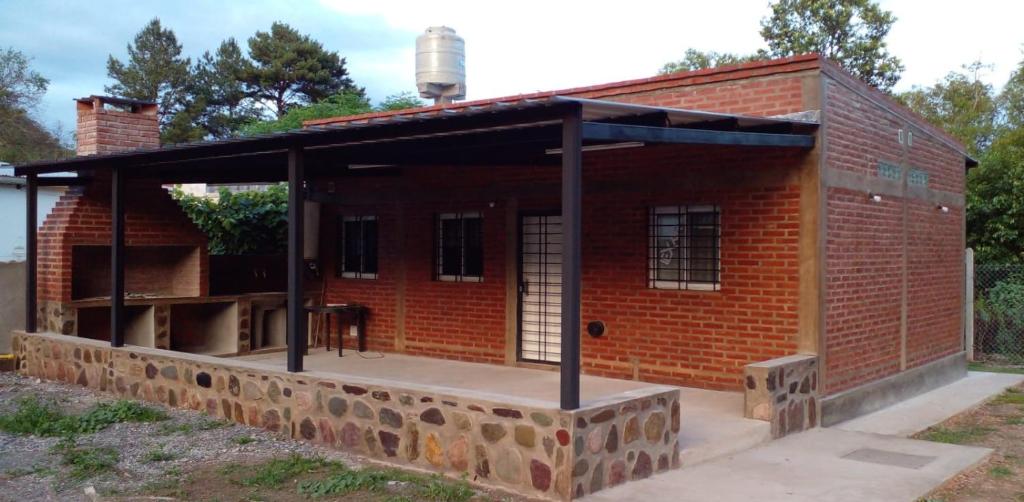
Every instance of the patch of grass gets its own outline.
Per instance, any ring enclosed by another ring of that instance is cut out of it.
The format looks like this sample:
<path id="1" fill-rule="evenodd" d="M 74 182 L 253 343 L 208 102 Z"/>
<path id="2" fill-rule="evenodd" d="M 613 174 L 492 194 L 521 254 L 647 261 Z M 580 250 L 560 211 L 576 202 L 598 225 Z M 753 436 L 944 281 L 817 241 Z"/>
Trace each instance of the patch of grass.
<path id="1" fill-rule="evenodd" d="M 1016 387 L 1010 388 L 992 400 L 992 404 L 998 405 L 1003 404 L 1024 405 L 1024 391 Z"/>
<path id="2" fill-rule="evenodd" d="M 29 468 L 16 468 L 8 470 L 3 474 L 9 478 L 17 478 L 35 474 L 43 476 L 50 476 L 56 473 L 54 469 L 50 467 L 40 465 Z"/>
<path id="3" fill-rule="evenodd" d="M 163 410 L 143 405 L 139 402 L 128 400 L 120 400 L 110 403 L 99 403 L 77 418 L 77 433 L 93 433 L 106 428 L 116 423 L 127 422 L 154 422 L 167 420 L 170 416 Z"/>
<path id="4" fill-rule="evenodd" d="M 993 467 L 989 470 L 989 475 L 994 478 L 999 479 L 1004 479 L 1009 477 L 1013 475 L 1013 471 L 1005 466 L 1000 465 Z"/>
<path id="5" fill-rule="evenodd" d="M 352 470 L 344 469 L 323 479 L 310 480 L 299 483 L 298 493 L 312 497 L 337 496 L 359 491 L 382 491 L 391 479 L 387 472 L 372 470 Z"/>
<path id="6" fill-rule="evenodd" d="M 253 443 L 257 441 L 256 439 L 250 436 L 236 436 L 231 439 L 231 442 L 238 445 L 245 445 Z"/>
<path id="7" fill-rule="evenodd" d="M 968 364 L 968 369 L 971 371 L 977 371 L 1001 373 L 1024 374 L 1024 366 L 1005 366 L 993 365 L 980 362 L 972 362 Z"/>
<path id="8" fill-rule="evenodd" d="M 167 414 L 162 410 L 146 406 L 134 401 L 124 400 L 96 404 L 81 415 L 69 415 L 60 410 L 53 402 L 44 402 L 35 396 L 27 396 L 17 400 L 17 408 L 13 413 L 0 415 L 0 430 L 15 434 L 29 434 L 39 436 L 62 436 L 94 433 L 119 422 L 153 422 L 167 419 Z"/>
<path id="9" fill-rule="evenodd" d="M 77 446 L 73 438 L 67 437 L 54 447 L 61 454 L 61 463 L 69 468 L 67 473 L 70 478 L 77 480 L 83 480 L 111 470 L 115 467 L 119 459 L 119 454 L 115 449 L 107 447 L 93 447 Z"/>
<path id="10" fill-rule="evenodd" d="M 441 502 L 466 502 L 474 496 L 474 491 L 464 479 L 456 482 L 449 481 L 439 476 L 434 475 L 421 489 L 419 494 L 426 499 Z"/>
<path id="11" fill-rule="evenodd" d="M 163 424 L 158 431 L 159 434 L 164 435 L 182 434 L 187 435 L 197 430 L 202 431 L 212 430 L 225 427 L 232 426 L 233 422 L 205 418 L 196 423 L 187 422 L 175 423 L 171 423 Z"/>
<path id="12" fill-rule="evenodd" d="M 161 447 L 159 448 L 155 448 L 146 453 L 143 459 L 146 463 L 163 462 L 173 460 L 178 457 L 171 452 L 167 451 Z"/>
<path id="13" fill-rule="evenodd" d="M 930 428 L 921 434 L 920 439 L 936 442 L 952 444 L 965 444 L 981 438 L 994 431 L 991 428 L 973 425 L 954 428 L 936 427 Z"/>
<path id="14" fill-rule="evenodd" d="M 64 422 L 68 417 L 56 408 L 53 403 L 44 403 L 35 396 L 23 396 L 16 401 L 17 409 L 12 413 L 0 415 L 0 430 L 12 434 L 17 434 L 43 436 L 51 436 L 60 435 L 58 424 Z"/>
<path id="15" fill-rule="evenodd" d="M 242 479 L 240 483 L 244 486 L 270 488 L 277 488 L 289 480 L 324 467 L 330 463 L 319 457 L 312 458 L 294 454 L 286 458 L 274 459 L 256 466 L 253 474 Z"/>
<path id="16" fill-rule="evenodd" d="M 1014 416 L 1006 418 L 1005 423 L 1012 426 L 1019 425 L 1024 425 L 1024 416 Z"/>

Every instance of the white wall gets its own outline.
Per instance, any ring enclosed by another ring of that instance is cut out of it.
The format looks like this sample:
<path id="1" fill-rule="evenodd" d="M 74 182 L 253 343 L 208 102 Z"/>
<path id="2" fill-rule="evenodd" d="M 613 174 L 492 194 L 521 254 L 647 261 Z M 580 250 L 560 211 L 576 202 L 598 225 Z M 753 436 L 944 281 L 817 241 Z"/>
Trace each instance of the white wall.
<path id="1" fill-rule="evenodd" d="M 25 192 L 24 187 L 11 184 L 0 184 L 0 262 L 21 261 L 25 259 Z M 37 224 L 41 226 L 47 216 L 56 204 L 63 190 L 49 187 L 40 187 L 38 191 L 37 206 Z"/>

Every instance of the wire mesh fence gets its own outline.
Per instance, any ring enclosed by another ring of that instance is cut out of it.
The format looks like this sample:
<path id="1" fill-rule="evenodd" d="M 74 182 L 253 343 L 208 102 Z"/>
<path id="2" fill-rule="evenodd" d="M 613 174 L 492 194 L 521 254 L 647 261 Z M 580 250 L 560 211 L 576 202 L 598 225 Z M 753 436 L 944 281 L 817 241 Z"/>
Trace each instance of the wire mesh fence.
<path id="1" fill-rule="evenodd" d="M 974 347 L 976 360 L 999 364 L 1024 365 L 1024 264 L 976 264 L 974 271 Z"/>

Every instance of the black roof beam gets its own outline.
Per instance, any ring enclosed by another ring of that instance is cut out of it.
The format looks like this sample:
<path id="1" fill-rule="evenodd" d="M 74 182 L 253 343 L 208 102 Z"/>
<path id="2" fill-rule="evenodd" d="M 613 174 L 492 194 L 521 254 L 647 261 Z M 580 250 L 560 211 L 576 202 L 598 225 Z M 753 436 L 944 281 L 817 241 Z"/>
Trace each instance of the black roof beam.
<path id="1" fill-rule="evenodd" d="M 589 122 L 583 122 L 583 139 L 621 142 L 634 141 L 650 143 L 730 145 L 743 146 L 812 148 L 815 142 L 814 136 L 726 131 L 718 131 L 682 128 L 664 128 Z"/>

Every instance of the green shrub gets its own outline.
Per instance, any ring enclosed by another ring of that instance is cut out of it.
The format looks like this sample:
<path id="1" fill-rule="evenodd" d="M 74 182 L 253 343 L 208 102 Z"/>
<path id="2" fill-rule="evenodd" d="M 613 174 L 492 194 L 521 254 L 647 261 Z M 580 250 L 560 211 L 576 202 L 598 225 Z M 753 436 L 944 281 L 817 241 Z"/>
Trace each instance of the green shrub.
<path id="1" fill-rule="evenodd" d="M 187 215 L 208 236 L 210 253 L 220 255 L 268 255 L 281 254 L 286 251 L 287 221 L 287 186 L 282 184 L 271 185 L 264 191 L 252 191 L 233 193 L 224 188 L 220 190 L 218 199 L 187 194 L 176 188 L 172 194 Z"/>

